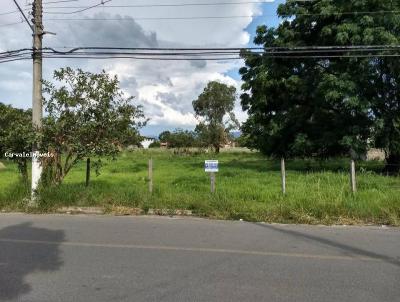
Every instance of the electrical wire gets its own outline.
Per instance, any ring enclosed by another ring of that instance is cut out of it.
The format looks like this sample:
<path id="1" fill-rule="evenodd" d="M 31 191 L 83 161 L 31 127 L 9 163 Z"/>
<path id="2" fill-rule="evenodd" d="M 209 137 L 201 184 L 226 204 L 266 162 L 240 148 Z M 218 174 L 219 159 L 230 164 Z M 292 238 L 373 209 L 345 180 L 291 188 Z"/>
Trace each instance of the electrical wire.
<path id="1" fill-rule="evenodd" d="M 111 0 L 101 0 L 101 2 L 97 4 L 83 8 L 72 12 L 67 13 L 69 14 L 73 14 L 78 13 L 92 9 L 97 7 L 102 6 L 106 3 L 113 1 Z"/>
<path id="2" fill-rule="evenodd" d="M 179 61 L 183 60 L 190 61 L 194 60 L 211 61 L 242 60 L 254 56 L 265 59 L 324 59 L 349 58 L 371 58 L 400 57 L 400 45 L 361 45 L 357 46 L 314 46 L 292 47 L 267 47 L 263 48 L 259 47 L 247 48 L 155 48 L 101 47 L 76 47 L 63 51 L 50 47 L 46 47 L 38 50 L 43 58 L 86 59 L 124 59 L 145 60 L 162 61 L 166 60 L 171 61 Z M 32 57 L 33 50 L 29 48 L 24 48 L 15 50 L 0 52 L 0 63 L 11 62 L 9 61 L 28 59 Z"/>
<path id="3" fill-rule="evenodd" d="M 18 22 L 17 22 L 2 24 L 0 24 L 0 27 L 3 27 L 15 25 L 24 23 L 24 21 L 22 20 Z"/>
<path id="4" fill-rule="evenodd" d="M 210 6 L 232 6 L 236 5 L 255 4 L 273 4 L 273 2 L 267 1 L 243 1 L 239 2 L 223 2 L 201 3 L 180 3 L 158 4 L 143 4 L 111 5 L 105 5 L 101 7 L 108 8 L 146 8 L 169 7 L 187 7 Z M 84 6 L 51 6 L 47 9 L 75 9 L 84 8 Z M 47 11 L 48 14 L 73 14 L 77 12 L 53 12 Z"/>
<path id="5" fill-rule="evenodd" d="M 62 3 L 71 2 L 77 2 L 80 0 L 60 0 L 58 1 L 48 1 L 43 3 L 43 5 L 52 4 Z"/>
<path id="6" fill-rule="evenodd" d="M 34 28 L 32 24 L 29 21 L 24 12 L 16 0 L 13 0 L 13 1 L 17 7 L 24 19 L 27 24 L 30 28 L 32 32 L 34 32 Z"/>
<path id="7" fill-rule="evenodd" d="M 112 18 L 47 18 L 43 21 L 58 21 L 56 22 L 63 21 L 126 21 L 147 20 L 190 20 L 213 19 L 227 19 L 246 18 L 250 18 L 257 17 L 254 15 L 243 15 L 241 16 L 237 15 L 235 16 L 202 16 L 180 17 L 146 17 Z"/>

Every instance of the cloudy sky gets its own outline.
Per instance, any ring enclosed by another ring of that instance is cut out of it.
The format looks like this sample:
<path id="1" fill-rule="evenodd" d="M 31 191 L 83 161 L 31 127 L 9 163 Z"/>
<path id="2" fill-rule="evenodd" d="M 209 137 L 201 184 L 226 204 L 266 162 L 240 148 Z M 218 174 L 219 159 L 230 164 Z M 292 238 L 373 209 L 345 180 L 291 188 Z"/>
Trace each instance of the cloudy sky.
<path id="1" fill-rule="evenodd" d="M 279 21 L 275 15 L 276 8 L 284 0 L 259 0 L 264 3 L 246 0 L 113 0 L 105 5 L 121 5 L 241 2 L 243 4 L 202 6 L 113 8 L 109 7 L 94 8 L 78 14 L 62 15 L 50 14 L 50 12 L 70 12 L 76 10 L 63 8 L 69 6 L 90 6 L 101 2 L 101 0 L 74 0 L 69 2 L 53 4 L 48 3 L 59 0 L 44 0 L 44 21 L 45 31 L 56 32 L 57 36 L 49 35 L 44 36 L 44 46 L 55 47 L 97 46 L 126 47 L 251 47 L 256 27 L 261 24 L 276 26 Z M 148 126 L 141 132 L 145 135 L 155 135 L 164 130 L 172 130 L 176 128 L 193 129 L 197 122 L 190 103 L 201 93 L 208 81 L 215 80 L 236 86 L 240 94 L 240 78 L 237 72 L 243 61 L 137 61 L 124 59 L 104 60 L 45 59 L 43 69 L 45 79 L 50 79 L 54 69 L 67 66 L 78 67 L 88 71 L 97 72 L 103 69 L 118 76 L 124 93 L 135 97 L 135 103 L 144 105 L 145 115 L 151 119 Z M 32 65 L 30 60 L 0 64 L 0 102 L 23 108 L 31 108 L 31 99 Z M 21 21 L 20 14 L 1 14 L 16 10 L 12 0 L 1 0 L 0 13 L 0 51 L 31 47 L 32 37 L 27 24 L 22 23 L 6 26 L 1 26 Z M 254 16 L 227 19 L 155 20 L 145 20 L 141 18 L 190 17 L 195 16 Z M 246 120 L 246 114 L 242 112 L 238 99 L 235 112 L 240 121 Z M 28 9 L 29 0 L 18 0 L 21 6 Z M 56 18 L 90 19 L 88 20 L 53 20 Z M 105 21 L 89 20 L 94 18 L 113 19 Z M 51 6 L 64 7 L 56 9 Z"/>

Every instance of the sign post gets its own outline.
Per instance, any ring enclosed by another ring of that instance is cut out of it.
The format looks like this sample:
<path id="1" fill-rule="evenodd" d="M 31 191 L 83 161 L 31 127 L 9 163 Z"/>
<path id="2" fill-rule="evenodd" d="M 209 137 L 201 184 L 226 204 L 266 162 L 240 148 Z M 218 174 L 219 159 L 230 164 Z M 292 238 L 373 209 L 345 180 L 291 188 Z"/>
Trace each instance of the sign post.
<path id="1" fill-rule="evenodd" d="M 152 158 L 150 158 L 148 164 L 148 171 L 149 187 L 149 191 L 151 195 L 153 191 L 153 162 Z"/>
<path id="2" fill-rule="evenodd" d="M 210 173 L 211 190 L 211 194 L 215 192 L 215 184 L 216 174 L 214 173 L 218 172 L 219 169 L 218 164 L 219 166 L 218 160 L 206 160 L 205 163 L 205 171 L 206 173 Z"/>

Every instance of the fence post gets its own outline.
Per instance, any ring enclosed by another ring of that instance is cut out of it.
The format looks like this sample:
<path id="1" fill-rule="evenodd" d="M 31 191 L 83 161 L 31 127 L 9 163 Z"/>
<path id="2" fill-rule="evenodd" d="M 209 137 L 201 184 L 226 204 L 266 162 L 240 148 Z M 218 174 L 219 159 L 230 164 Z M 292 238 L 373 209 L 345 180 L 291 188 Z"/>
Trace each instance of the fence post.
<path id="1" fill-rule="evenodd" d="M 153 189 L 153 162 L 152 158 L 150 158 L 148 164 L 148 170 L 149 186 L 149 192 L 152 193 Z"/>
<path id="2" fill-rule="evenodd" d="M 356 176 L 355 161 L 353 160 L 351 160 L 350 169 L 350 179 L 351 189 L 352 193 L 355 193 L 357 191 L 356 180 Z"/>
<path id="3" fill-rule="evenodd" d="M 282 188 L 282 192 L 285 196 L 286 192 L 286 177 L 285 164 L 285 160 L 282 156 L 281 161 L 281 176 Z"/>
<path id="4" fill-rule="evenodd" d="M 90 171 L 91 167 L 90 162 L 90 158 L 87 158 L 86 169 L 86 187 L 90 186 L 89 185 L 90 179 Z"/>
<path id="5" fill-rule="evenodd" d="M 211 193 L 214 193 L 215 191 L 215 177 L 216 179 L 215 174 L 216 173 L 212 172 L 210 173 L 211 189 Z"/>

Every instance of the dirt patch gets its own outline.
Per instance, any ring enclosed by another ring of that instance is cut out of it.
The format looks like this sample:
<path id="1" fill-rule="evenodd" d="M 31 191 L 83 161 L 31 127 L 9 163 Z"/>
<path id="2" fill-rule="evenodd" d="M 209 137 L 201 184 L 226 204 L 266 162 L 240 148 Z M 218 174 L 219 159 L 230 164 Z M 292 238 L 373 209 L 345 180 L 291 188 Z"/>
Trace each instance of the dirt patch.
<path id="1" fill-rule="evenodd" d="M 104 210 L 103 208 L 95 207 L 64 207 L 57 209 L 56 213 L 69 214 L 81 214 L 96 215 L 100 215 L 104 214 Z"/>
<path id="2" fill-rule="evenodd" d="M 132 216 L 143 215 L 144 213 L 144 211 L 142 209 L 138 208 L 132 208 L 121 206 L 112 206 L 111 208 L 107 209 L 107 211 L 105 212 L 118 216 Z"/>

